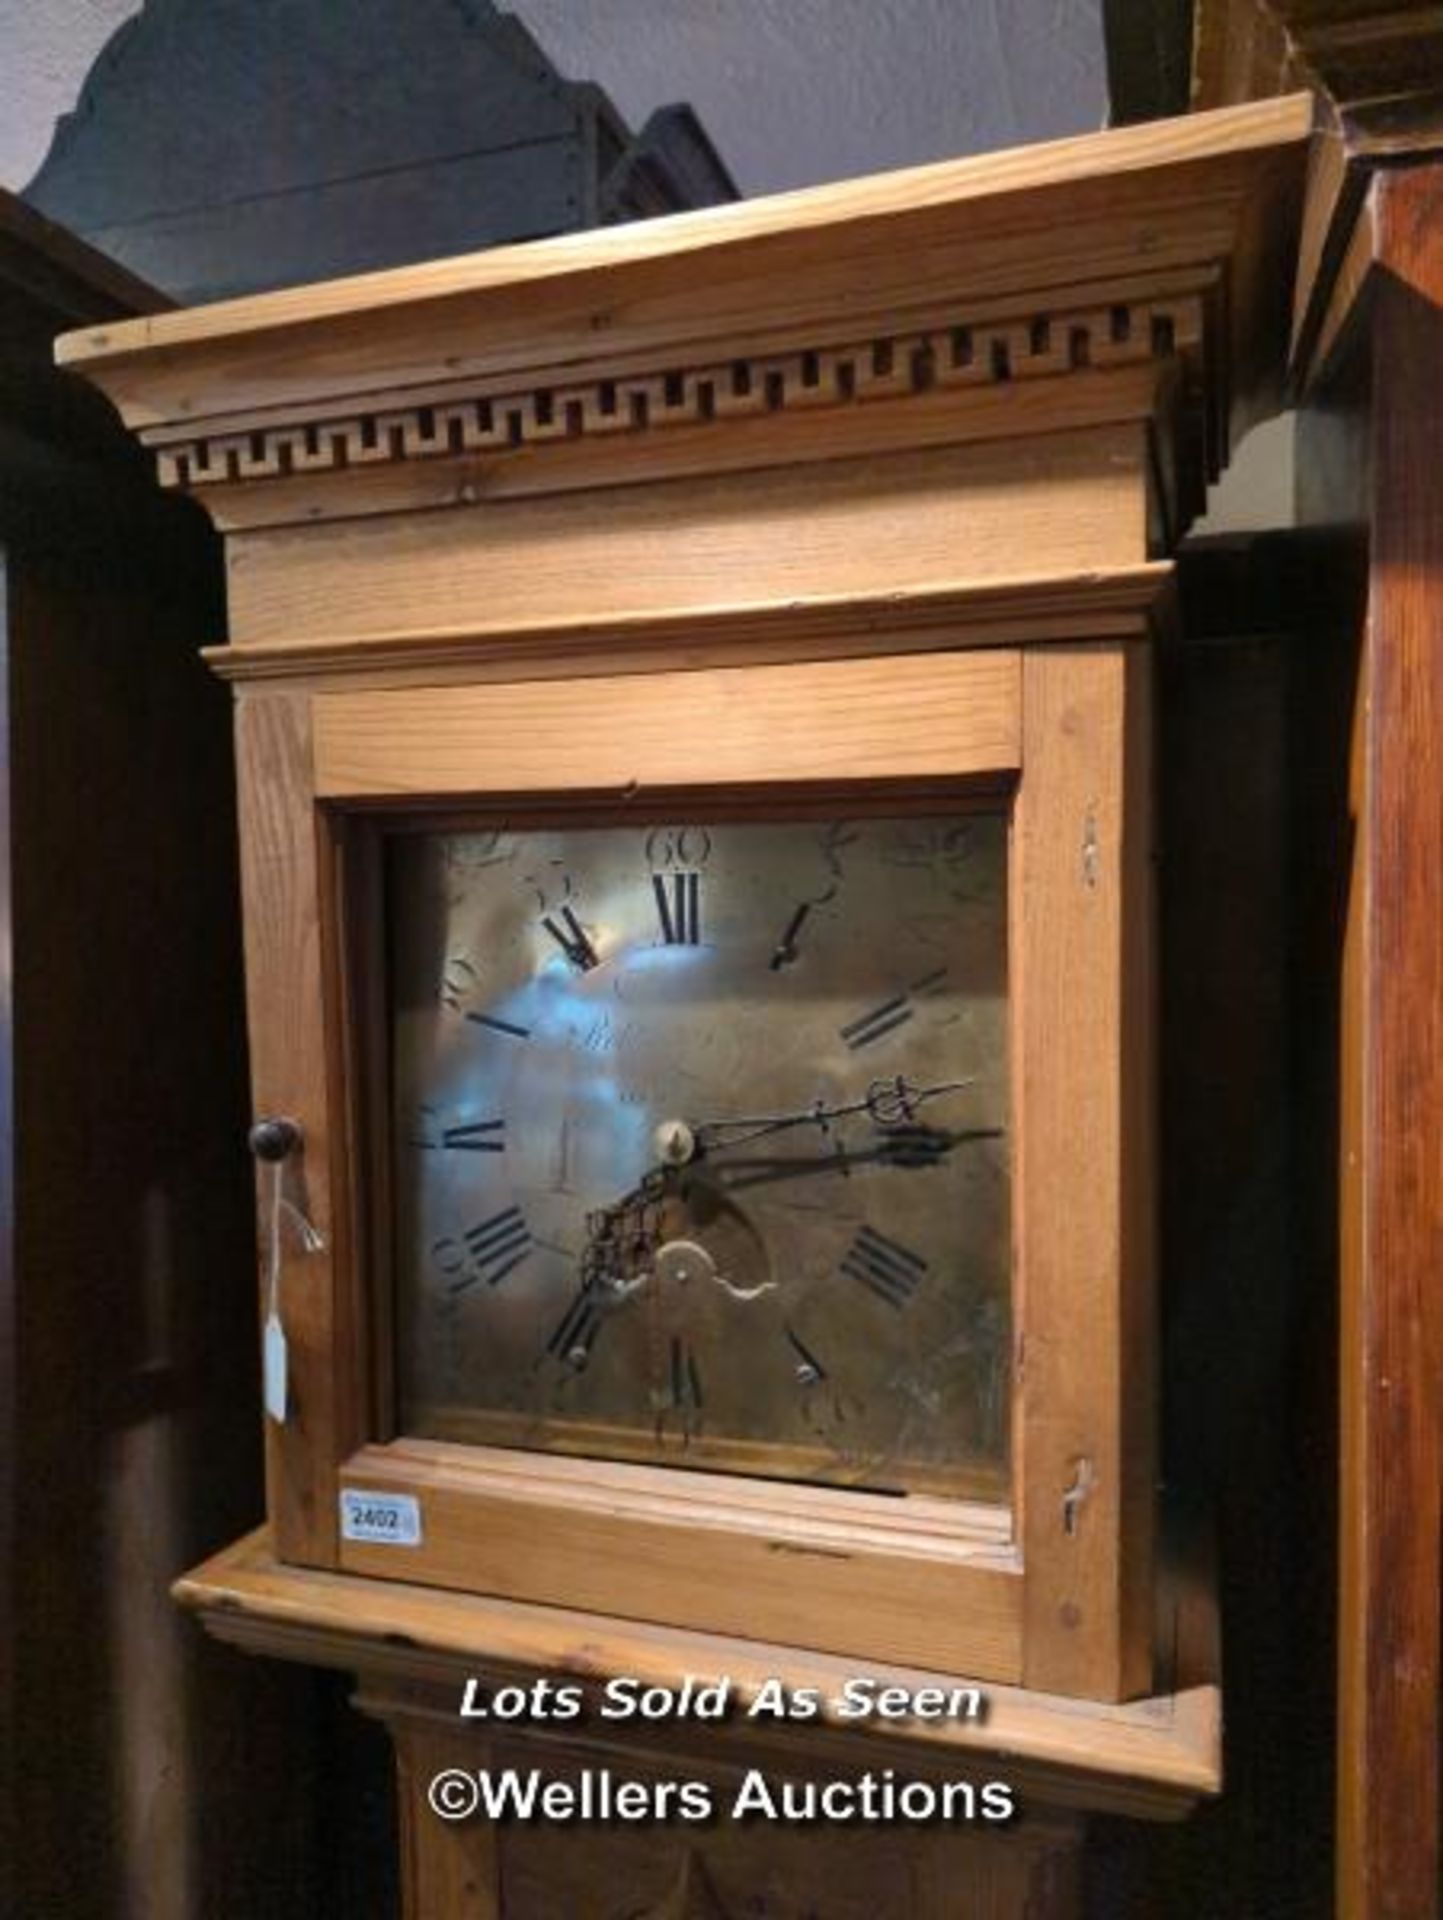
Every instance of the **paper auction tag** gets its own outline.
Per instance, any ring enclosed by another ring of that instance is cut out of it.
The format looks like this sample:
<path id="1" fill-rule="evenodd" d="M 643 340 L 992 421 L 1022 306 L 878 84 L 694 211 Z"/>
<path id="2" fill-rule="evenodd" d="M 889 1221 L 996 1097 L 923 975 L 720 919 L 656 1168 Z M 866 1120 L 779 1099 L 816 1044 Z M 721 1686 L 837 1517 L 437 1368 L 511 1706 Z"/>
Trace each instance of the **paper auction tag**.
<path id="1" fill-rule="evenodd" d="M 419 1501 L 414 1496 L 361 1489 L 342 1489 L 340 1496 L 341 1536 L 345 1540 L 399 1546 L 420 1546 L 422 1537 Z"/>
<path id="2" fill-rule="evenodd" d="M 285 1424 L 288 1408 L 288 1355 L 286 1335 L 277 1312 L 272 1311 L 265 1320 L 263 1343 L 263 1400 L 266 1413 L 278 1424 Z"/>

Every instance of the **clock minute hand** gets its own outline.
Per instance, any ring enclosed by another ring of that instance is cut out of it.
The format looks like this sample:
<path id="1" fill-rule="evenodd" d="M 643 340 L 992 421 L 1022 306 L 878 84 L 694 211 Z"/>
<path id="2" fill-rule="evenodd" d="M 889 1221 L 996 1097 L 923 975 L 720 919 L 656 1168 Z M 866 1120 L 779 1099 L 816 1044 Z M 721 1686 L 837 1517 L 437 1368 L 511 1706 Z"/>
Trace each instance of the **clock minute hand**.
<path id="1" fill-rule="evenodd" d="M 993 1126 L 944 1131 L 923 1126 L 910 1130 L 899 1129 L 882 1135 L 880 1142 L 858 1150 L 849 1150 L 838 1141 L 828 1153 L 740 1155 L 717 1163 L 717 1177 L 727 1194 L 741 1194 L 751 1189 L 804 1179 L 850 1173 L 855 1167 L 872 1165 L 920 1168 L 936 1166 L 963 1144 L 1005 1138 L 1005 1129 Z"/>
<path id="2" fill-rule="evenodd" d="M 916 1087 L 902 1076 L 872 1081 L 861 1099 L 829 1104 L 819 1099 L 809 1107 L 782 1114 L 746 1116 L 695 1123 L 690 1129 L 697 1150 L 731 1148 L 786 1130 L 810 1124 L 825 1128 L 830 1121 L 865 1112 L 883 1129 L 909 1124 L 918 1109 L 930 1101 L 973 1085 L 971 1078 Z"/>

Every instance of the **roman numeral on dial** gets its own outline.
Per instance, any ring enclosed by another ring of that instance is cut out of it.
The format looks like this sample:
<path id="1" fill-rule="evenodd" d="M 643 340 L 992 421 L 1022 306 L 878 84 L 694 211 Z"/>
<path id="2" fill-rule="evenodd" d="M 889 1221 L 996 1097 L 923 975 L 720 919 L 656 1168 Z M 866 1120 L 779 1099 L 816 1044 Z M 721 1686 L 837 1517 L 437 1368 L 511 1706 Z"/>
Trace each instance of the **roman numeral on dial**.
<path id="1" fill-rule="evenodd" d="M 794 1376 L 798 1385 L 804 1387 L 814 1386 L 826 1380 L 827 1373 L 821 1362 L 789 1326 L 783 1330 L 792 1353 L 794 1365 Z"/>
<path id="2" fill-rule="evenodd" d="M 892 1307 L 899 1309 L 907 1305 L 926 1274 L 929 1265 L 924 1258 L 865 1224 L 858 1232 L 840 1265 L 840 1271 L 857 1280 Z"/>
<path id="3" fill-rule="evenodd" d="M 661 927 L 663 942 L 668 945 L 698 945 L 700 932 L 700 874 L 695 872 L 678 872 L 667 875 L 653 873 L 652 881 Z"/>
<path id="4" fill-rule="evenodd" d="M 486 1121 L 467 1122 L 442 1129 L 441 1146 L 446 1149 L 499 1153 L 505 1151 L 504 1131 L 506 1123 L 503 1118 Z"/>
<path id="5" fill-rule="evenodd" d="M 840 1030 L 840 1036 L 851 1050 L 857 1050 L 878 1040 L 913 1017 L 912 1010 L 907 996 L 903 995 L 886 1001 Z"/>
<path id="6" fill-rule="evenodd" d="M 543 918 L 542 924 L 567 958 L 580 971 L 588 971 L 599 965 L 599 959 L 588 937 L 569 906 L 563 906 L 556 917 L 548 915 Z"/>
<path id="7" fill-rule="evenodd" d="M 578 1372 L 584 1369 L 589 1359 L 602 1317 L 588 1289 L 583 1287 L 566 1311 L 547 1343 L 547 1351 L 557 1360 Z"/>
<path id="8" fill-rule="evenodd" d="M 476 989 L 479 983 L 479 976 L 475 967 L 467 957 L 452 955 L 447 961 L 442 974 L 440 993 L 441 1003 L 452 1011 L 459 1011 L 463 1000 Z"/>
<path id="9" fill-rule="evenodd" d="M 912 993 L 921 993 L 938 984 L 947 972 L 945 966 L 915 983 L 910 990 L 885 1001 L 840 1030 L 840 1037 L 850 1050 L 856 1051 L 873 1043 L 912 1019 L 915 1011 Z"/>
<path id="10" fill-rule="evenodd" d="M 434 1109 L 423 1105 L 409 1135 L 411 1146 L 425 1150 L 440 1149 L 499 1153 L 505 1150 L 504 1132 L 506 1124 L 504 1119 L 477 1121 L 460 1121 L 436 1131 Z"/>
<path id="11" fill-rule="evenodd" d="M 469 1011 L 463 1016 L 467 1021 L 506 1036 L 524 1040 L 530 1037 L 530 1029 L 497 1016 Z"/>
<path id="12" fill-rule="evenodd" d="M 803 902 L 796 907 L 770 958 L 769 969 L 775 972 L 793 964 L 798 957 L 797 940 L 812 909 L 811 902 Z"/>
<path id="13" fill-rule="evenodd" d="M 703 1403 L 700 1374 L 695 1357 L 686 1341 L 681 1336 L 673 1336 L 670 1343 L 668 1376 L 669 1403 L 672 1407 L 699 1414 Z"/>
<path id="14" fill-rule="evenodd" d="M 667 1444 L 669 1423 L 674 1418 L 676 1423 L 671 1430 L 686 1447 L 701 1429 L 703 1400 L 700 1370 L 687 1338 L 674 1334 L 669 1341 L 660 1379 L 653 1378 L 651 1402 L 655 1418 L 655 1433 L 658 1446 Z"/>
<path id="15" fill-rule="evenodd" d="M 512 1205 L 489 1219 L 465 1231 L 460 1239 L 465 1251 L 466 1272 L 451 1284 L 450 1292 L 458 1293 L 482 1280 L 494 1287 L 528 1257 L 532 1247 L 532 1240 L 519 1206 Z"/>

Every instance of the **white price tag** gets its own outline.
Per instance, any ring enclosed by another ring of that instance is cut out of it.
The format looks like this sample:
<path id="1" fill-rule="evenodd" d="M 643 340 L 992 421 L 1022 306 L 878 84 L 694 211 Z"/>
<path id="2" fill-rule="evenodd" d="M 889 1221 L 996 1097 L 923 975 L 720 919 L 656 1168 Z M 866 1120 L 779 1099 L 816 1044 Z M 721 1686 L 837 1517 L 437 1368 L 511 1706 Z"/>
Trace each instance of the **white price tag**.
<path id="1" fill-rule="evenodd" d="M 288 1357 L 286 1336 L 278 1314 L 273 1311 L 266 1317 L 263 1340 L 263 1397 L 265 1412 L 278 1424 L 285 1424 L 288 1408 Z"/>
<path id="2" fill-rule="evenodd" d="M 422 1537 L 419 1502 L 414 1496 L 356 1489 L 343 1489 L 340 1494 L 341 1538 L 354 1541 L 399 1546 L 420 1546 Z"/>

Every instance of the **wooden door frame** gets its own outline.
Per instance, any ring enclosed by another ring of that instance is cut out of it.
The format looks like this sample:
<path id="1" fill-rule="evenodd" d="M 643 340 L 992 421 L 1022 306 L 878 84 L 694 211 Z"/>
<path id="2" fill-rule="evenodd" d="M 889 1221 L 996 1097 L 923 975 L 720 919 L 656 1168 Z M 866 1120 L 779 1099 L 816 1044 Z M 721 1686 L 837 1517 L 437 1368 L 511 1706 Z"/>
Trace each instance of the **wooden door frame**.
<path id="1" fill-rule="evenodd" d="M 280 1557 L 293 1563 L 571 1604 L 780 1639 L 899 1659 L 1065 1693 L 1118 1700 L 1145 1691 L 1151 1678 L 1155 1471 L 1150 673 L 1148 641 L 1137 639 L 706 668 L 607 676 L 580 659 L 578 678 L 378 687 L 242 697 L 237 720 L 256 1110 L 294 1114 L 304 1128 L 306 1204 L 327 1239 L 323 1251 L 290 1250 L 283 1282 L 294 1410 L 284 1426 L 268 1421 L 269 1510 Z M 868 1533 L 860 1495 L 772 1490 L 712 1475 L 708 1528 L 679 1520 L 665 1470 L 442 1446 L 374 1432 L 362 1253 L 368 1230 L 354 1008 L 375 1002 L 357 976 L 340 823 L 350 809 L 553 803 L 557 737 L 579 794 L 664 793 L 705 763 L 713 799 L 766 801 L 780 769 L 818 793 L 867 781 L 880 793 L 962 780 L 1016 788 L 1010 882 L 1016 1289 L 1013 1533 L 1010 1542 L 932 1512 L 927 1551 Z M 425 1541 L 408 1552 L 338 1540 L 336 1514 L 341 1487 L 408 1494 L 425 1508 Z M 723 1617 L 723 1569 L 692 1592 L 724 1540 L 756 1559 L 744 1621 Z M 675 714 L 705 715 L 707 753 L 689 750 Z M 679 1597 L 637 1579 L 664 1557 Z M 816 1598 L 819 1554 L 835 1591 L 825 1615 Z"/>

